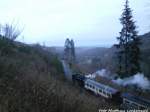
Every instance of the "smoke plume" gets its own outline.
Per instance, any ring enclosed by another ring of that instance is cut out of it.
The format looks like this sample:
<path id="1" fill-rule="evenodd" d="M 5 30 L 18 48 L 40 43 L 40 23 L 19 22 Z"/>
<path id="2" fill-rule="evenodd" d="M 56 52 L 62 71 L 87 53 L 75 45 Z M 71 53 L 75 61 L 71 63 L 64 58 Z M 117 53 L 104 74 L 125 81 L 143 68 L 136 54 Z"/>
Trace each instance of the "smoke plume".
<path id="1" fill-rule="evenodd" d="M 114 82 L 120 85 L 126 86 L 129 85 L 135 85 L 140 88 L 143 89 L 149 89 L 150 91 L 150 80 L 149 82 L 148 78 L 144 77 L 144 74 L 136 73 L 138 74 L 136 74 L 133 76 L 126 78 L 123 79 L 119 78 L 117 80 L 113 80 Z"/>
<path id="2" fill-rule="evenodd" d="M 91 74 L 85 76 L 88 78 L 92 78 L 93 79 L 97 76 L 105 77 L 106 78 L 113 79 L 114 77 L 115 76 L 111 74 L 111 72 L 105 69 L 100 69 L 102 70 L 99 70 Z"/>
<path id="3" fill-rule="evenodd" d="M 102 70 L 99 70 L 94 73 L 87 75 L 85 76 L 88 78 L 94 79 L 97 75 L 98 76 L 104 77 L 110 79 L 115 83 L 119 85 L 126 86 L 135 85 L 139 88 L 147 90 L 150 90 L 150 82 L 147 77 L 143 76 L 145 75 L 141 73 L 138 73 L 133 76 L 122 79 L 121 78 L 115 79 L 117 80 L 113 79 L 117 76 L 115 74 L 111 74 L 111 72 L 105 69 L 100 69 Z"/>

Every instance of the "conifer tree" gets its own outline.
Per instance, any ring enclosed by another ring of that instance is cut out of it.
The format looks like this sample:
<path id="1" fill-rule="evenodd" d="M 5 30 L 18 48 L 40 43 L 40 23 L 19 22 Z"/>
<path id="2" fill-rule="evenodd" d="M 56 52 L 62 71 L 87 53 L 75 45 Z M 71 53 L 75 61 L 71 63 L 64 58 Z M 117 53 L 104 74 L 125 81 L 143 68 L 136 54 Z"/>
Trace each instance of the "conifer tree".
<path id="1" fill-rule="evenodd" d="M 140 43 L 140 39 L 138 38 L 136 28 L 137 28 L 134 21 L 133 20 L 132 11 L 130 7 L 129 6 L 129 2 L 130 1 L 126 0 L 125 4 L 125 8 L 124 9 L 120 20 L 122 25 L 123 26 L 119 37 L 117 37 L 117 39 L 119 42 L 119 44 L 115 46 L 117 46 L 118 52 L 117 51 L 119 65 L 118 70 L 118 75 L 119 73 L 122 77 L 126 77 L 134 74 L 138 72 L 140 72 L 140 63 L 139 65 L 140 57 L 140 51 L 139 47 Z"/>

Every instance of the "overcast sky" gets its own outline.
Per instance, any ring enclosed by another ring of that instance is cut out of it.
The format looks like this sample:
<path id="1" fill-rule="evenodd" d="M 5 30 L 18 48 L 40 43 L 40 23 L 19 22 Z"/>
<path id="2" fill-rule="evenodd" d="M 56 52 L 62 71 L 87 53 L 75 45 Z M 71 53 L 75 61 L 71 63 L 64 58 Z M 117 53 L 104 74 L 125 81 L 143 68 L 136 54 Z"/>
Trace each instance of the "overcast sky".
<path id="1" fill-rule="evenodd" d="M 14 22 L 12 23 L 18 24 L 19 27 L 24 29 L 22 35 L 17 40 L 22 41 L 28 43 L 41 43 L 45 42 L 46 45 L 51 46 L 63 46 L 66 38 L 73 38 L 77 46 L 109 46 L 116 43 L 116 38 L 118 35 L 118 33 L 121 29 L 121 27 L 119 19 L 122 12 L 123 7 L 124 3 L 124 0 L 0 0 L 0 24 L 10 23 Z M 136 20 L 138 28 L 139 34 L 143 34 L 150 31 L 150 16 L 148 12 L 150 12 L 150 8 L 148 8 L 148 0 L 130 0 L 130 6 L 133 10 L 134 19 Z"/>

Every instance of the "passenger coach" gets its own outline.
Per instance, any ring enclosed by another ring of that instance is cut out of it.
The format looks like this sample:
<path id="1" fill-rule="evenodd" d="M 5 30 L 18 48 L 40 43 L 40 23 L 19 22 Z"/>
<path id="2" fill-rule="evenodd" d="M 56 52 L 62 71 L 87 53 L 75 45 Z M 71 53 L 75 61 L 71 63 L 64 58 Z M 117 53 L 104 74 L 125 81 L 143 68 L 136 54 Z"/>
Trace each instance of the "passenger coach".
<path id="1" fill-rule="evenodd" d="M 150 109 L 150 101 L 142 98 L 141 97 L 132 95 L 128 93 L 122 93 L 123 105 L 126 105 L 124 107 L 128 108 L 129 110 L 129 108 L 132 109 L 140 109 L 138 110 L 143 109 Z"/>
<path id="2" fill-rule="evenodd" d="M 95 94 L 100 95 L 108 99 L 112 99 L 116 98 L 116 100 L 119 95 L 120 97 L 120 92 L 116 89 L 110 87 L 103 84 L 102 84 L 90 79 L 86 79 L 84 83 L 84 87 L 89 90 L 94 92 Z"/>

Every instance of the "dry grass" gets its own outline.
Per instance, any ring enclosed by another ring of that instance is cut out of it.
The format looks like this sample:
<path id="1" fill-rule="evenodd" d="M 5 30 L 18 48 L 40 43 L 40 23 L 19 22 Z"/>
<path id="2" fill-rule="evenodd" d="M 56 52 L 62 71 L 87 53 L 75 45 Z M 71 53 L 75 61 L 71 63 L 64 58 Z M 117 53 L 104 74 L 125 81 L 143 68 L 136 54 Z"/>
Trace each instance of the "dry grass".
<path id="1" fill-rule="evenodd" d="M 0 56 L 0 112 L 96 112 L 100 109 L 105 108 L 116 108 L 116 106 L 111 103 L 106 101 L 103 98 L 94 96 L 88 92 L 78 87 L 73 86 L 72 84 L 68 82 L 64 79 L 63 74 L 62 66 L 56 56 L 49 52 L 43 50 L 38 46 L 30 47 L 22 44 L 12 46 L 8 49 L 12 52 L 6 52 L 4 49 L 3 52 Z M 0 49 L 1 51 L 1 46 Z"/>

